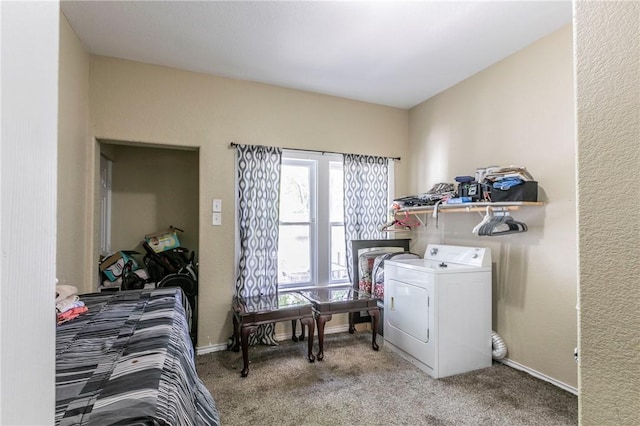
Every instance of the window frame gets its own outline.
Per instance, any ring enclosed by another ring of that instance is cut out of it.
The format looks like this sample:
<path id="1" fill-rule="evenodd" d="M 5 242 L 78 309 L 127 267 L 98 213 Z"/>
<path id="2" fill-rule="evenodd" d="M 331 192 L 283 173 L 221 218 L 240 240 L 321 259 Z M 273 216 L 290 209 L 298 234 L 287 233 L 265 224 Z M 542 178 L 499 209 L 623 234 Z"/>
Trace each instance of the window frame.
<path id="1" fill-rule="evenodd" d="M 310 169 L 310 216 L 309 220 L 310 228 L 310 262 L 311 276 L 309 282 L 287 283 L 278 283 L 278 290 L 300 290 L 320 287 L 343 286 L 349 283 L 349 279 L 337 280 L 331 280 L 331 227 L 337 225 L 344 226 L 344 222 L 330 222 L 330 166 L 332 162 L 343 163 L 343 156 L 338 154 L 307 152 L 288 150 L 283 150 L 282 157 L 282 165 L 308 165 Z M 284 222 L 280 221 L 280 225 L 296 225 L 302 222 Z"/>

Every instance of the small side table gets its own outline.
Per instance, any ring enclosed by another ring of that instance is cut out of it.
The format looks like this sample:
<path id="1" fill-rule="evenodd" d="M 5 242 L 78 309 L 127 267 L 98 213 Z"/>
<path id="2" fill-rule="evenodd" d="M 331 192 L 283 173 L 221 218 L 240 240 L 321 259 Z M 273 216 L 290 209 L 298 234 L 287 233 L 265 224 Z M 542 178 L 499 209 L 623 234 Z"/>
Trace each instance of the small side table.
<path id="1" fill-rule="evenodd" d="M 249 371 L 248 344 L 250 335 L 256 331 L 258 325 L 266 324 L 283 321 L 300 320 L 302 324 L 309 326 L 308 353 L 307 357 L 310 363 L 316 359 L 312 352 L 313 347 L 314 321 L 312 304 L 297 292 L 283 292 L 283 293 L 243 298 L 233 297 L 232 306 L 234 329 L 234 336 L 231 349 L 237 352 L 242 346 L 243 362 L 242 377 L 246 377 Z"/>
<path id="2" fill-rule="evenodd" d="M 332 320 L 332 314 L 343 313 L 348 313 L 362 311 L 367 311 L 372 318 L 372 349 L 377 351 L 379 348 L 376 341 L 379 317 L 379 309 L 377 303 L 377 299 L 366 293 L 360 292 L 350 287 L 345 287 L 318 289 L 300 292 L 303 296 L 313 303 L 313 308 L 318 330 L 319 350 L 317 354 L 317 359 L 321 361 L 323 357 L 324 330 L 326 322 Z M 352 333 L 356 330 L 350 323 L 349 332 Z"/>

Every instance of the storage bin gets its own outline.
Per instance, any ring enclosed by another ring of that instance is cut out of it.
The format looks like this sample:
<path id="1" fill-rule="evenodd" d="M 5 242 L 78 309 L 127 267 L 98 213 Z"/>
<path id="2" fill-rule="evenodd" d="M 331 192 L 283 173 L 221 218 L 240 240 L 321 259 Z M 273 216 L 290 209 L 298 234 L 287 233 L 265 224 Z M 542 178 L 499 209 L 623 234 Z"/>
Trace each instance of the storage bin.
<path id="1" fill-rule="evenodd" d="M 538 201 L 538 182 L 534 181 L 527 181 L 520 185 L 514 186 L 506 190 L 503 190 L 491 187 L 491 202 L 514 201 L 527 201 L 534 202 Z"/>

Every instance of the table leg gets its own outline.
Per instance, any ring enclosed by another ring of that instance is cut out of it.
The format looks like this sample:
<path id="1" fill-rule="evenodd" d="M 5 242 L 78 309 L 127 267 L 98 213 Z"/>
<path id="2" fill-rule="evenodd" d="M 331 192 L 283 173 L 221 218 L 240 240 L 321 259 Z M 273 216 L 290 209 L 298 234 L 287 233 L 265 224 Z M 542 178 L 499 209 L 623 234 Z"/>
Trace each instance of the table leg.
<path id="1" fill-rule="evenodd" d="M 231 346 L 231 350 L 237 353 L 240 349 L 240 339 L 239 332 L 240 324 L 234 312 L 233 317 L 233 340 Z"/>
<path id="2" fill-rule="evenodd" d="M 372 318 L 372 347 L 374 351 L 378 351 L 379 347 L 376 341 L 378 327 L 379 317 L 379 309 L 376 308 L 368 311 L 369 314 Z"/>
<path id="3" fill-rule="evenodd" d="M 324 330 L 326 322 L 332 320 L 332 314 L 326 315 L 318 315 L 316 318 L 318 332 L 319 350 L 316 358 L 320 361 L 322 361 L 324 356 L 323 354 L 324 334 Z"/>
<path id="4" fill-rule="evenodd" d="M 303 321 L 301 319 L 301 333 L 299 337 L 296 336 L 297 320 L 291 320 L 292 326 L 292 340 L 295 342 L 300 341 L 304 341 L 305 337 L 305 325 Z"/>
<path id="5" fill-rule="evenodd" d="M 300 319 L 303 332 L 305 325 L 309 328 L 308 345 L 308 358 L 309 362 L 315 362 L 315 357 L 312 352 L 313 346 L 314 325 L 314 321 L 313 317 L 309 317 Z M 303 340 L 304 336 L 300 339 Z"/>
<path id="6" fill-rule="evenodd" d="M 305 339 L 305 324 L 301 319 L 301 333 L 299 337 L 298 336 L 299 341 L 304 341 Z M 311 323 L 313 328 L 313 318 L 311 318 Z M 310 338 L 311 340 L 312 342 L 312 338 Z M 311 331 L 310 332 L 311 334 Z"/>
<path id="7" fill-rule="evenodd" d="M 249 338 L 250 334 L 255 333 L 258 327 L 255 326 L 247 326 L 241 328 L 241 343 L 243 358 L 243 368 L 241 372 L 241 377 L 245 377 L 248 375 L 249 369 L 248 348 L 249 350 Z"/>
<path id="8" fill-rule="evenodd" d="M 348 316 L 349 320 L 349 326 L 348 331 L 350 334 L 354 334 L 355 330 L 355 325 L 354 314 L 353 312 L 349 312 Z"/>

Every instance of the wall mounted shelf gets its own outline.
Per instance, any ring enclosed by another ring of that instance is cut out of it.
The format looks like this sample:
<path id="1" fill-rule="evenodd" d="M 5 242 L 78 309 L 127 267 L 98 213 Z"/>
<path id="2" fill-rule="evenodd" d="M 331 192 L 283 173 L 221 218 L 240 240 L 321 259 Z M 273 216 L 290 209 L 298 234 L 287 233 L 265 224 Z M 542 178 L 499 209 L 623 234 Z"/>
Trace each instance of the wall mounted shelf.
<path id="1" fill-rule="evenodd" d="M 543 206 L 544 202 L 516 201 L 508 202 L 478 202 L 455 204 L 439 204 L 437 207 L 437 214 L 444 213 L 466 213 L 473 212 L 484 213 L 488 210 L 495 212 L 501 212 L 514 211 L 527 206 Z M 400 214 L 412 214 L 422 225 L 426 227 L 426 222 L 421 219 L 419 215 L 433 213 L 437 206 L 417 206 L 399 209 L 396 213 L 396 216 Z M 387 231 L 396 232 L 403 232 L 407 230 L 403 229 L 390 229 Z"/>
<path id="2" fill-rule="evenodd" d="M 542 202 L 525 202 L 527 201 L 515 202 L 479 202 L 456 204 L 441 204 L 437 206 L 438 211 L 443 213 L 447 212 L 485 212 L 489 206 L 500 210 L 498 211 L 510 211 L 517 210 L 521 207 L 526 206 L 541 206 L 545 204 Z M 399 209 L 397 213 L 421 214 L 434 212 L 435 206 L 417 206 L 415 207 L 411 207 Z"/>

